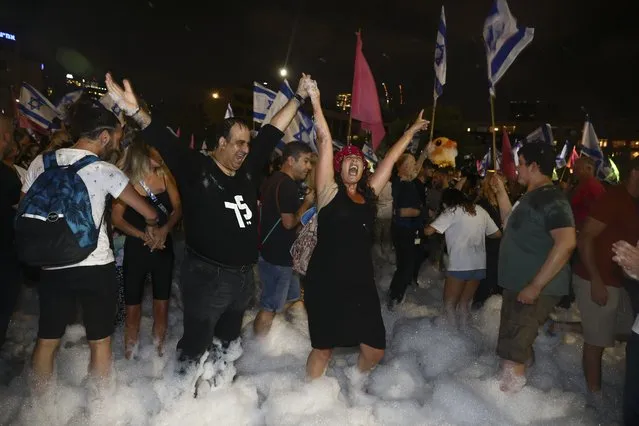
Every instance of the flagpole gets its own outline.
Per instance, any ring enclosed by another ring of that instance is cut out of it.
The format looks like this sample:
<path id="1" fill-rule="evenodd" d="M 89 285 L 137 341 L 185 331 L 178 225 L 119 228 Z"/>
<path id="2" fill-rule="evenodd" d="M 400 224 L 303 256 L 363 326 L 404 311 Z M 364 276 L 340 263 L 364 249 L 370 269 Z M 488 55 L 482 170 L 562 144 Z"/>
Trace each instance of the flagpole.
<path id="1" fill-rule="evenodd" d="M 429 142 L 432 142 L 434 134 L 435 112 L 436 112 L 437 98 L 434 98 L 433 106 L 433 110 L 431 115 L 430 130 Z M 427 150 L 428 142 L 422 150 L 418 159 L 417 165 L 420 170 L 426 158 L 427 154 Z"/>
<path id="2" fill-rule="evenodd" d="M 350 145 L 351 143 L 352 122 L 352 109 L 353 93 L 351 93 L 351 108 L 349 112 L 349 116 L 347 133 L 347 137 L 346 139 L 347 145 Z M 362 31 L 360 26 L 357 31 L 356 35 L 359 34 L 361 38 L 361 33 Z"/>
<path id="3" fill-rule="evenodd" d="M 495 123 L 494 100 L 494 96 L 490 95 L 491 122 L 492 142 L 493 161 L 494 171 L 497 172 L 497 153 L 496 140 Z"/>

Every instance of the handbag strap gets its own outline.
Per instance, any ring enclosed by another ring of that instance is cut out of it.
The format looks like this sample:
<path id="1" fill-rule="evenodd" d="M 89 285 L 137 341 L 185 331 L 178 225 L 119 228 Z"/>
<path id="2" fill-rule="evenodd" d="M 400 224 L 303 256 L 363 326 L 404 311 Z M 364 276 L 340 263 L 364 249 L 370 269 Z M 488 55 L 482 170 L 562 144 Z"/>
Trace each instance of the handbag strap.
<path id="1" fill-rule="evenodd" d="M 264 244 L 270 236 L 281 221 L 281 215 L 279 201 L 279 192 L 280 186 L 284 179 L 283 177 L 278 183 L 276 187 L 275 195 L 277 210 L 279 217 L 275 224 L 274 224 L 265 237 L 262 241 L 262 245 L 265 245 Z"/>
<path id="2" fill-rule="evenodd" d="M 150 189 L 146 183 L 142 180 L 140 180 L 139 183 L 151 199 L 155 206 L 161 210 L 167 217 L 167 219 L 169 215 L 168 211 L 164 205 L 160 202 L 156 196 Z"/>

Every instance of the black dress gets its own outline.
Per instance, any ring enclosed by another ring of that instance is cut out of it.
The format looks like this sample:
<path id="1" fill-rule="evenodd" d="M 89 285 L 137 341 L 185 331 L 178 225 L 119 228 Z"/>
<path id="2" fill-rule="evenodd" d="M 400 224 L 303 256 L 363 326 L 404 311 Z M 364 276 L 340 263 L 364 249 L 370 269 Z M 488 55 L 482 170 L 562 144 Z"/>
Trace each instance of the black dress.
<path id="1" fill-rule="evenodd" d="M 318 240 L 307 270 L 305 289 L 305 297 L 312 347 L 316 349 L 356 346 L 362 343 L 377 349 L 385 349 L 385 328 L 382 320 L 380 302 L 375 283 L 371 251 L 373 239 L 373 230 L 374 212 L 368 204 L 359 204 L 352 201 L 343 188 L 339 189 L 333 200 L 320 210 L 318 217 Z"/>

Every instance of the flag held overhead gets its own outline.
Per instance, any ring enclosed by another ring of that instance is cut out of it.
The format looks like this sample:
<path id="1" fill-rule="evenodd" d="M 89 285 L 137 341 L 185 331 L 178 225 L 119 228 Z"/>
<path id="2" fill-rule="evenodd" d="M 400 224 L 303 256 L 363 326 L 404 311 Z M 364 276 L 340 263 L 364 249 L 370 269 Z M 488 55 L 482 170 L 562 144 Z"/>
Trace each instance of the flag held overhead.
<path id="1" fill-rule="evenodd" d="M 435 102 L 443 92 L 443 87 L 446 83 L 447 61 L 446 25 L 444 6 L 442 6 L 435 47 L 434 68 L 435 73 L 434 96 Z"/>
<path id="2" fill-rule="evenodd" d="M 485 21 L 483 32 L 487 57 L 488 75 L 491 96 L 495 97 L 495 86 L 525 47 L 533 40 L 534 34 L 534 28 L 518 27 L 515 17 L 511 14 L 506 0 L 496 0 L 487 19 Z"/>
<path id="3" fill-rule="evenodd" d="M 378 147 L 385 134 L 377 89 L 373 75 L 364 55 L 362 51 L 362 46 L 361 33 L 356 33 L 357 38 L 355 60 L 355 68 L 353 84 L 351 108 L 351 117 L 361 122 L 362 128 L 372 133 L 372 144 L 374 151 Z"/>

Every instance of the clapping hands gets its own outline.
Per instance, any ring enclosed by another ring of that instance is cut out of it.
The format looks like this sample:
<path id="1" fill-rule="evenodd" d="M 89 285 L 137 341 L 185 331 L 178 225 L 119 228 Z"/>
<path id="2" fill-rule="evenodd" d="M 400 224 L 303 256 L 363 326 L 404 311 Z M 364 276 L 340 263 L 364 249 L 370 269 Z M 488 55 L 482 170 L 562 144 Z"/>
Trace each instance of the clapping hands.
<path id="1" fill-rule="evenodd" d="M 639 247 L 634 246 L 625 241 L 621 240 L 613 244 L 612 248 L 613 254 L 614 252 L 613 260 L 622 267 L 624 273 L 634 280 L 639 280 Z"/>
<path id="2" fill-rule="evenodd" d="M 123 81 L 123 87 L 117 84 L 113 79 L 110 73 L 107 73 L 105 80 L 109 95 L 120 109 L 129 117 L 135 114 L 139 109 L 139 103 L 136 95 L 133 90 L 129 80 L 125 79 Z"/>

